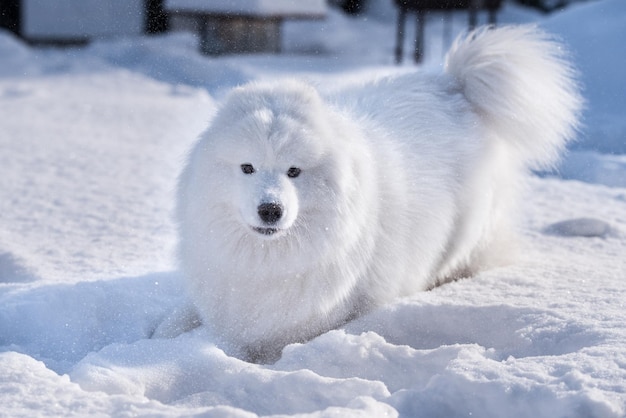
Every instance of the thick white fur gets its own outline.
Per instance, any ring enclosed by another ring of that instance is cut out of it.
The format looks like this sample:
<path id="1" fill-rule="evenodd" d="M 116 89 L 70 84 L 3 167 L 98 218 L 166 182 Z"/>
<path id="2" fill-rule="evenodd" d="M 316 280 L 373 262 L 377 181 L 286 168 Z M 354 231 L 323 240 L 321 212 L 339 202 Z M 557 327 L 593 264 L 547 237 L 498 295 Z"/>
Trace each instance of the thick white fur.
<path id="1" fill-rule="evenodd" d="M 560 46 L 533 27 L 510 27 L 494 30 L 480 30 L 458 40 L 448 54 L 445 74 L 430 76 L 418 72 L 382 79 L 323 98 L 314 87 L 297 81 L 246 85 L 231 92 L 191 154 L 179 186 L 180 256 L 189 292 L 202 321 L 229 353 L 254 361 L 272 361 L 286 344 L 305 341 L 391 300 L 473 273 L 496 262 L 506 249 L 508 224 L 515 206 L 514 193 L 525 170 L 551 165 L 576 129 L 581 100 Z M 265 201 L 283 204 L 284 212 L 271 236 L 260 234 L 252 228 L 264 226 L 256 207 Z M 256 172 L 244 175 L 240 164 L 253 164 Z M 285 175 L 291 166 L 302 169 L 295 179 Z"/>

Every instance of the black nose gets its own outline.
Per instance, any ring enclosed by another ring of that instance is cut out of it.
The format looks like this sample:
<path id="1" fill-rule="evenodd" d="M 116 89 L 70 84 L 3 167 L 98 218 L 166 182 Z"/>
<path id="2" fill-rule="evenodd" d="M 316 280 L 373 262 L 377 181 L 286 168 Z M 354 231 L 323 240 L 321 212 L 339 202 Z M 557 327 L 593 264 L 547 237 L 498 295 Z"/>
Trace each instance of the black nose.
<path id="1" fill-rule="evenodd" d="M 261 220 L 267 224 L 273 224 L 277 222 L 282 216 L 283 212 L 283 207 L 281 204 L 272 202 L 273 203 L 263 203 L 258 206 L 258 214 Z"/>

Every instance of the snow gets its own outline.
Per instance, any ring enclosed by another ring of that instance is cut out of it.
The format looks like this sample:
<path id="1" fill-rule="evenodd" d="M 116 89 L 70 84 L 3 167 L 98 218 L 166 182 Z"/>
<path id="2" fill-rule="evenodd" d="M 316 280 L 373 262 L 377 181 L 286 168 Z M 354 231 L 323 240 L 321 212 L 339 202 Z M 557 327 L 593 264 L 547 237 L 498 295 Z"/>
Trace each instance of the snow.
<path id="1" fill-rule="evenodd" d="M 593 149 L 607 153 L 616 152 L 622 154 L 626 153 L 626 120 L 625 116 L 626 102 L 626 94 L 615 94 L 619 92 L 626 92 L 626 81 L 622 69 L 626 67 L 626 55 L 622 39 L 612 34 L 623 32 L 626 25 L 626 15 L 623 2 L 612 0 L 606 1 L 585 3 L 578 5 L 567 12 L 556 16 L 545 25 L 551 31 L 565 36 L 577 60 L 588 102 L 588 112 L 584 122 L 588 125 L 587 134 L 578 146 Z"/>
<path id="2" fill-rule="evenodd" d="M 393 9 L 381 1 L 363 18 L 351 19 L 331 10 L 326 21 L 291 23 L 285 27 L 285 54 L 209 58 L 198 55 L 193 35 L 180 34 L 101 41 L 79 49 L 37 49 L 24 45 L 6 32 L 0 32 L 0 401 L 3 416 L 263 416 L 550 417 L 624 417 L 626 408 L 626 116 L 623 41 L 626 36 L 626 4 L 621 0 L 602 0 L 573 6 L 549 18 L 507 4 L 500 16 L 500 22 L 536 22 L 558 34 L 573 50 L 588 100 L 585 129 L 557 172 L 532 177 L 520 209 L 522 242 L 517 262 L 396 302 L 304 344 L 289 345 L 276 365 L 254 365 L 227 356 L 200 328 L 173 339 L 149 339 L 152 329 L 184 300 L 175 256 L 176 232 L 172 217 L 176 180 L 187 151 L 205 126 L 224 91 L 247 80 L 291 76 L 304 77 L 329 89 L 384 74 L 411 70 L 412 64 L 392 67 L 394 34 Z M 426 70 L 439 69 L 443 43 L 440 16 L 435 14 L 427 26 Z M 454 32 L 464 29 L 466 15 L 454 15 Z"/>

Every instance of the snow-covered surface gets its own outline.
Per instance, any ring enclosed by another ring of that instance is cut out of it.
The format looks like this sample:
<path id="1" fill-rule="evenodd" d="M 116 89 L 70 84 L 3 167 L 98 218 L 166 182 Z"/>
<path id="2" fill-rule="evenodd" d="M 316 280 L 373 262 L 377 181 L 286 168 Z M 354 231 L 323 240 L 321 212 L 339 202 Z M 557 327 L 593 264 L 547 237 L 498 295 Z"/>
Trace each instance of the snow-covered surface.
<path id="1" fill-rule="evenodd" d="M 588 127 L 587 134 L 577 148 L 593 148 L 606 153 L 617 152 L 626 155 L 626 77 L 621 69 L 626 68 L 626 49 L 622 37 L 613 35 L 622 33 L 626 27 L 626 15 L 623 2 L 615 1 L 601 1 L 580 4 L 563 14 L 556 16 L 547 23 L 546 27 L 553 32 L 565 34 L 577 61 L 586 92 L 589 111 L 585 122 Z M 611 61 L 606 60 L 610 55 Z"/>
<path id="2" fill-rule="evenodd" d="M 532 177 L 520 214 L 521 250 L 517 263 L 404 299 L 305 344 L 288 346 L 276 365 L 253 365 L 226 356 L 199 328 L 174 339 L 149 340 L 152 329 L 183 300 L 175 259 L 176 233 L 172 217 L 176 180 L 186 152 L 205 125 L 224 91 L 249 79 L 302 76 L 329 89 L 386 73 L 410 70 L 410 65 L 392 67 L 393 9 L 379 2 L 367 18 L 351 19 L 332 11 L 326 21 L 295 24 L 285 27 L 285 54 L 208 58 L 197 55 L 195 38 L 182 34 L 101 42 L 82 49 L 30 49 L 3 31 L 0 37 L 0 416 L 220 416 L 252 417 L 256 415 L 458 417 L 623 417 L 626 413 L 626 156 L 624 51 L 621 44 L 626 37 L 626 3 L 622 0 L 604 0 L 575 6 L 549 19 L 508 5 L 499 20 L 514 23 L 536 21 L 560 35 L 573 49 L 589 101 L 586 123 L 576 150 L 567 155 L 559 173 Z M 427 26 L 427 70 L 437 70 L 441 59 L 441 25 L 436 15 Z M 463 29 L 466 15 L 455 15 L 455 31 Z"/>
<path id="3" fill-rule="evenodd" d="M 165 7 L 167 10 L 182 11 L 201 11 L 205 12 L 237 14 L 265 16 L 282 15 L 293 15 L 297 16 L 312 15 L 323 16 L 326 12 L 326 0 L 213 0 L 209 1 L 203 0 L 165 0 Z"/>

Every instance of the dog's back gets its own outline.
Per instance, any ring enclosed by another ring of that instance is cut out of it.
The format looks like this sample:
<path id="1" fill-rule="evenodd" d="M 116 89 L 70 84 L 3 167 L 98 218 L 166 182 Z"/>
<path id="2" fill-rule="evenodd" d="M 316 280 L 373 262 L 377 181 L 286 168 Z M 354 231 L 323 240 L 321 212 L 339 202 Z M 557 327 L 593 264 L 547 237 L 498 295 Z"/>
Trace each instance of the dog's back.
<path id="1" fill-rule="evenodd" d="M 516 240 L 510 224 L 515 221 L 517 196 L 525 174 L 528 170 L 550 168 L 576 132 L 582 101 L 572 68 L 561 45 L 534 26 L 513 26 L 494 29 L 481 29 L 459 38 L 446 56 L 445 74 L 434 75 L 418 72 L 384 78 L 355 91 L 354 108 L 366 120 L 372 121 L 371 145 L 378 156 L 378 170 L 394 174 L 380 190 L 401 190 L 386 197 L 388 218 L 379 222 L 392 224 L 386 229 L 404 231 L 394 238 L 397 245 L 402 236 L 408 235 L 401 249 L 412 248 L 416 262 L 408 262 L 407 293 L 471 274 L 479 270 L 509 261 Z M 396 205 L 392 200 L 398 195 L 402 197 Z"/>

